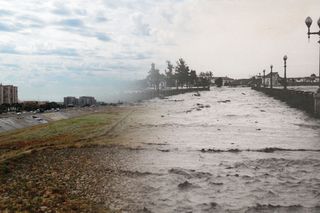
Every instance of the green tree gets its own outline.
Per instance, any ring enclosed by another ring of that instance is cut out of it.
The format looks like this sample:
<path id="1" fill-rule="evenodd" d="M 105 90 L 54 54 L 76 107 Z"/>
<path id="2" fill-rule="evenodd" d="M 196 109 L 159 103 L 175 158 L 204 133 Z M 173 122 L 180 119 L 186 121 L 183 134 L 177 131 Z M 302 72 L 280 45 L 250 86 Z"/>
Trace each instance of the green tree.
<path id="1" fill-rule="evenodd" d="M 209 87 L 211 83 L 212 76 L 212 72 L 210 71 L 208 72 L 201 72 L 199 75 L 199 84 L 203 87 Z"/>
<path id="2" fill-rule="evenodd" d="M 190 85 L 194 86 L 197 85 L 198 78 L 195 70 L 191 70 L 190 73 L 189 81 Z"/>
<path id="3" fill-rule="evenodd" d="M 147 77 L 148 82 L 153 86 L 156 91 L 159 92 L 159 88 L 162 76 L 161 75 L 158 69 L 155 68 L 155 64 L 153 62 L 151 65 L 151 70 L 150 68 L 149 75 Z"/>
<path id="4" fill-rule="evenodd" d="M 217 87 L 219 87 L 223 86 L 223 79 L 220 77 L 215 80 L 215 85 L 216 83 Z"/>
<path id="5" fill-rule="evenodd" d="M 167 69 L 165 71 L 166 76 L 165 77 L 166 83 L 168 87 L 174 87 L 176 83 L 175 82 L 175 76 L 173 72 L 174 70 L 174 66 L 172 65 L 170 61 L 165 62 L 167 63 Z"/>
<path id="6" fill-rule="evenodd" d="M 179 86 L 180 85 L 182 87 L 186 85 L 187 85 L 189 76 L 189 68 L 186 63 L 181 57 L 177 62 L 177 64 L 175 68 L 175 75 Z"/>

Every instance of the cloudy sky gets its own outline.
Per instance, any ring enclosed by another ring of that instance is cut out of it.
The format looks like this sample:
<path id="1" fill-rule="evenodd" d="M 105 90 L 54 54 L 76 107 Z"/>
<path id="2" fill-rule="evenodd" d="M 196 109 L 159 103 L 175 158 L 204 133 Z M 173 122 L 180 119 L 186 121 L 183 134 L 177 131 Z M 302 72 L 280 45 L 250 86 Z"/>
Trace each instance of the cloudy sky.
<path id="1" fill-rule="evenodd" d="M 246 78 L 259 73 L 265 68 L 269 72 L 270 63 L 274 65 L 274 70 L 282 73 L 282 56 L 288 54 L 288 76 L 307 76 L 318 72 L 319 54 L 318 36 L 313 36 L 308 43 L 304 21 L 307 15 L 314 19 L 312 29 L 318 31 L 317 21 L 320 16 L 320 0 L 172 0 L 71 0 L 67 1 L 51 0 L 0 0 L 0 81 L 4 84 L 13 84 L 19 86 L 19 99 L 24 100 L 60 100 L 67 95 L 93 95 L 104 101 L 114 89 L 124 81 L 144 78 L 153 61 L 163 72 L 166 59 L 175 62 L 180 57 L 184 58 L 190 67 L 198 71 L 212 71 L 215 76 L 227 76 L 237 78 Z"/>

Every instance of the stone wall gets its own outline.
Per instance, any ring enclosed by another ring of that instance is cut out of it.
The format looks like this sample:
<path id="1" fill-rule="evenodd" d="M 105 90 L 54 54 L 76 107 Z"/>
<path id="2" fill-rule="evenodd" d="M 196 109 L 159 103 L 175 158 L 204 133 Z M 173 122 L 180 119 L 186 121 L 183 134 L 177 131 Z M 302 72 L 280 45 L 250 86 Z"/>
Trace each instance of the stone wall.
<path id="1" fill-rule="evenodd" d="M 285 102 L 290 106 L 293 107 L 303 110 L 313 115 L 320 115 L 320 101 L 316 104 L 315 93 L 311 92 L 307 92 L 294 90 L 288 90 L 273 88 L 274 89 L 266 88 L 259 88 L 255 87 L 254 90 L 260 91 L 270 96 Z M 318 110 L 319 111 L 316 111 L 316 106 L 317 104 Z M 320 100 L 320 96 L 319 99 Z"/>
<path id="2" fill-rule="evenodd" d="M 314 103 L 314 107 L 315 113 L 317 116 L 318 117 L 320 117 L 320 92 L 316 93 L 314 95 L 314 101 L 315 99 Z"/>

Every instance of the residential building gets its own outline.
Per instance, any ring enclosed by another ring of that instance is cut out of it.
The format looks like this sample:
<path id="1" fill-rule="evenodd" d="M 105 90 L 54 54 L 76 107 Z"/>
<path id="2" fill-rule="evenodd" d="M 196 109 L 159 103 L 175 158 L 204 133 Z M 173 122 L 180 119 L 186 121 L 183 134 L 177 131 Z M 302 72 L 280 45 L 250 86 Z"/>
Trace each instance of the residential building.
<path id="1" fill-rule="evenodd" d="M 252 77 L 247 83 L 248 86 L 253 87 L 261 87 L 263 84 L 263 78 L 260 77 L 262 76 L 254 76 L 256 77 Z"/>
<path id="2" fill-rule="evenodd" d="M 18 103 L 18 88 L 16 86 L 10 85 L 4 85 L 0 84 L 0 104 L 11 104 Z"/>
<path id="3" fill-rule="evenodd" d="M 270 87 L 271 85 L 271 80 L 272 78 L 272 86 L 275 87 L 281 86 L 281 78 L 278 73 L 279 72 L 274 72 L 272 73 L 272 77 L 271 77 L 271 73 L 267 74 L 265 77 L 265 85 L 266 87 Z"/>
<path id="4" fill-rule="evenodd" d="M 251 79 L 237 79 L 233 81 L 230 83 L 230 86 L 234 87 L 239 86 L 244 87 L 249 86 L 249 84 L 251 81 Z"/>
<path id="5" fill-rule="evenodd" d="M 299 77 L 289 78 L 287 79 L 288 85 L 293 86 L 302 86 L 306 85 L 304 86 L 311 85 L 318 85 L 319 83 L 319 77 L 314 74 L 310 75 L 312 76 L 306 77 Z"/>
<path id="6" fill-rule="evenodd" d="M 212 77 L 211 82 L 211 84 L 215 84 L 215 81 L 220 78 L 222 79 L 222 86 L 226 86 L 231 85 L 231 83 L 235 80 L 231 78 L 230 78 L 226 76 L 227 77 Z"/>
<path id="7" fill-rule="evenodd" d="M 82 96 L 78 98 L 71 96 L 67 96 L 69 97 L 64 97 L 64 105 L 68 107 L 79 106 L 87 106 L 96 105 L 96 103 L 97 103 L 95 98 L 91 96 Z"/>
<path id="8" fill-rule="evenodd" d="M 94 97 L 88 96 L 83 96 L 79 97 L 79 105 L 82 106 L 88 106 L 95 105 L 96 103 L 96 101 Z"/>
<path id="9" fill-rule="evenodd" d="M 77 106 L 78 104 L 79 103 L 77 98 L 72 96 L 67 96 L 69 97 L 64 97 L 64 105 L 68 107 Z"/>

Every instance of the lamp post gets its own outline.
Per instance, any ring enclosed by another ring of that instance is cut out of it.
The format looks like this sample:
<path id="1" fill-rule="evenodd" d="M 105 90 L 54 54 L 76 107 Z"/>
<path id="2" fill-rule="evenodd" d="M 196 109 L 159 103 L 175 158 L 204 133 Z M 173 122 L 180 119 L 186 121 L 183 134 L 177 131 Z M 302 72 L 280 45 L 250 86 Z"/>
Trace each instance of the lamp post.
<path id="1" fill-rule="evenodd" d="M 265 82 L 265 70 L 263 70 L 263 87 L 265 88 L 266 87 Z"/>
<path id="2" fill-rule="evenodd" d="M 270 74 L 270 87 L 272 90 L 273 86 L 273 82 L 272 81 L 273 75 L 272 68 L 273 70 L 273 65 L 271 65 L 270 68 L 271 69 Z"/>
<path id="3" fill-rule="evenodd" d="M 286 62 L 288 57 L 287 56 L 286 54 L 283 58 L 284 62 L 284 87 L 285 91 L 287 88 L 287 84 L 286 69 Z"/>
<path id="4" fill-rule="evenodd" d="M 257 84 L 259 88 L 260 88 L 262 84 L 262 80 L 261 73 L 259 73 L 259 79 L 258 77 L 259 81 Z M 260 82 L 260 80 L 261 80 L 261 81 Z"/>
<path id="5" fill-rule="evenodd" d="M 320 30 L 319 28 L 319 32 L 310 32 L 310 27 L 312 24 L 312 19 L 309 17 L 307 17 L 305 21 L 306 26 L 307 24 L 308 30 L 307 34 L 308 36 L 309 41 L 310 39 L 310 35 L 319 35 L 319 39 L 318 44 L 319 42 L 319 49 L 320 47 Z M 319 51 L 319 87 L 318 91 L 320 94 L 320 48 Z M 320 29 L 320 17 L 317 22 L 317 23 Z"/>

